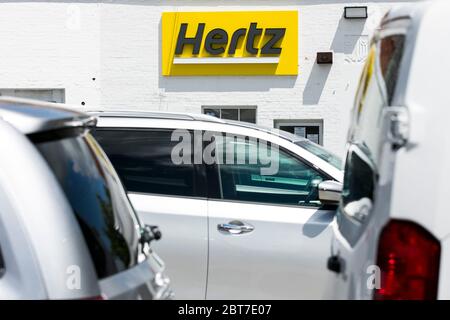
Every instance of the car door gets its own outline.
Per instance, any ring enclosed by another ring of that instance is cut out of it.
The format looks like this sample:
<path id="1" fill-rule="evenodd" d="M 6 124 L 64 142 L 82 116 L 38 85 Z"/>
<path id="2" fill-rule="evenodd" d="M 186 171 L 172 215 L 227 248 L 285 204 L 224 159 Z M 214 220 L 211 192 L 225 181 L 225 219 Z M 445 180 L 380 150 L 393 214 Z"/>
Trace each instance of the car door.
<path id="1" fill-rule="evenodd" d="M 162 240 L 152 242 L 152 247 L 166 264 L 166 268 L 176 299 L 204 299 L 206 288 L 207 262 L 207 202 L 205 194 L 205 175 L 202 165 L 195 165 L 193 161 L 187 163 L 175 164 L 172 160 L 171 154 L 178 141 L 171 141 L 172 129 L 145 129 L 97 128 L 95 135 L 107 154 L 126 187 L 129 197 L 143 224 L 159 227 L 162 233 Z M 186 148 L 187 156 L 192 156 L 192 149 Z"/>
<path id="2" fill-rule="evenodd" d="M 273 144 L 269 145 L 266 141 L 227 136 L 222 139 L 217 134 L 216 143 L 216 163 L 208 167 L 208 178 L 211 186 L 216 179 L 218 187 L 216 194 L 210 194 L 211 198 L 208 202 L 209 228 L 209 261 L 207 295 L 207 299 L 323 299 L 326 285 L 326 272 L 323 266 L 329 253 L 331 234 L 330 224 L 334 215 L 334 208 L 324 208 L 318 200 L 316 187 L 320 181 L 330 179 L 327 175 L 295 155 Z M 260 156 L 270 153 L 275 165 L 263 160 Z M 260 169 L 271 167 L 277 169 L 269 171 Z"/>
<path id="3" fill-rule="evenodd" d="M 392 183 L 395 167 L 395 154 L 405 141 L 404 135 L 407 124 L 406 107 L 392 107 L 402 59 L 405 37 L 402 31 L 407 23 L 408 19 L 396 20 L 396 28 L 394 32 L 388 28 L 378 34 L 371 48 L 361 80 L 355 101 L 352 123 L 349 133 L 349 142 L 345 166 L 344 183 L 341 203 L 336 216 L 330 261 L 334 259 L 330 269 L 336 274 L 331 286 L 330 298 L 345 299 L 373 299 L 374 289 L 381 289 L 381 272 L 376 263 L 379 235 L 389 218 Z"/>

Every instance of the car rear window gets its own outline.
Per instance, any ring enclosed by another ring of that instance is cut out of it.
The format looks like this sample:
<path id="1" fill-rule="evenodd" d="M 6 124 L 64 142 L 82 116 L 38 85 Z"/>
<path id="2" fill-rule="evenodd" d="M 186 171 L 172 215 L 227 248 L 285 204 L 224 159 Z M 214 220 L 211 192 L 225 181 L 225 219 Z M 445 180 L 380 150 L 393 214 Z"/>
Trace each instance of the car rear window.
<path id="1" fill-rule="evenodd" d="M 396 87 L 397 82 L 404 49 L 405 37 L 404 35 L 393 35 L 384 38 L 380 40 L 379 57 L 381 71 L 385 84 L 387 96 L 389 106 L 392 102 Z"/>
<path id="2" fill-rule="evenodd" d="M 35 142 L 39 150 L 53 171 L 67 197 L 82 231 L 96 269 L 98 277 L 101 279 L 125 270 L 137 264 L 139 233 L 139 222 L 131 206 L 124 190 L 114 170 L 93 138 L 88 132 L 84 134 L 51 141 Z"/>

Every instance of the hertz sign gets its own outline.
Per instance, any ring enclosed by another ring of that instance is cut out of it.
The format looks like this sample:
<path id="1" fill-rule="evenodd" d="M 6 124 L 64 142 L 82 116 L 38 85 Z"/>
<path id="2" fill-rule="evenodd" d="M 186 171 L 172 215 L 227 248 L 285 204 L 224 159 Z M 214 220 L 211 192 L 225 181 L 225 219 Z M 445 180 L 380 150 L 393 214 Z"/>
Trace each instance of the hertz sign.
<path id="1" fill-rule="evenodd" d="M 162 18 L 162 75 L 167 76 L 204 75 L 298 75 L 298 11 L 261 11 L 245 12 L 164 12 Z"/>

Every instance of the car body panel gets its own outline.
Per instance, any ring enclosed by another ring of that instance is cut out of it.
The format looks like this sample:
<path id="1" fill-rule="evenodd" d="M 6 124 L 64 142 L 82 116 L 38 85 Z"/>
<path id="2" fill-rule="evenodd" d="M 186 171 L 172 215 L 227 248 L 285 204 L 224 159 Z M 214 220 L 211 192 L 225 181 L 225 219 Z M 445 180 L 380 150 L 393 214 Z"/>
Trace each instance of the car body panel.
<path id="1" fill-rule="evenodd" d="M 8 235 L 8 239 L 1 243 L 6 266 L 6 271 L 4 277 L 0 279 L 0 286 L 10 278 L 10 272 L 18 273 L 15 278 L 16 284 L 15 293 L 0 290 L 7 297 L 13 297 L 17 294 L 24 298 L 47 298 L 72 299 L 99 295 L 99 290 L 96 280 L 97 278 L 82 233 L 67 201 L 55 178 L 49 169 L 46 163 L 33 145 L 24 135 L 2 122 L 0 134 L 3 139 L 0 161 L 0 182 L 2 186 L 3 203 L 9 203 L 9 211 L 2 211 L 2 223 Z M 77 290 L 67 285 L 70 275 L 70 265 L 79 267 L 83 275 L 80 279 L 81 289 Z M 57 227 L 52 228 L 52 232 L 48 232 L 49 221 Z M 8 253 L 8 243 L 16 249 Z M 13 262 L 17 267 L 8 266 Z M 36 283 L 36 279 L 40 279 L 40 284 Z M 28 254 L 22 250 L 29 250 Z M 20 282 L 24 287 L 19 287 Z"/>
<path id="2" fill-rule="evenodd" d="M 129 198 L 144 224 L 157 225 L 162 232 L 162 240 L 151 244 L 154 250 L 160 253 L 161 257 L 167 265 L 167 273 L 170 277 L 173 290 L 176 298 L 181 297 L 188 299 L 205 299 L 206 290 L 208 254 L 207 199 L 195 199 L 178 197 L 129 193 Z"/>
<path id="3" fill-rule="evenodd" d="M 163 274 L 165 267 L 154 251 L 149 253 L 145 260 L 141 262 L 137 265 L 123 272 L 121 272 L 110 277 L 100 280 L 100 286 L 103 297 L 107 299 L 134 300 L 155 300 L 171 298 L 172 291 L 169 287 L 170 280 Z M 155 279 L 158 279 L 161 283 L 155 285 Z"/>
<path id="4" fill-rule="evenodd" d="M 439 34 L 450 34 L 450 24 L 448 17 L 450 10 L 450 4 L 447 0 L 422 4 L 423 9 L 418 12 L 419 8 L 413 13 L 414 27 L 410 33 L 414 46 L 403 94 L 405 104 L 409 111 L 410 123 L 408 146 L 400 150 L 397 155 L 393 194 L 399 194 L 400 190 L 407 190 L 408 197 L 393 197 L 392 208 L 392 214 L 401 219 L 412 218 L 431 232 L 437 239 L 442 239 L 450 234 L 450 219 L 448 202 L 450 171 L 450 137 L 445 132 L 450 114 L 449 105 L 450 101 L 445 70 L 450 70 L 450 61 L 448 61 L 448 43 L 440 41 Z M 436 75 L 432 82 L 424 75 Z M 408 201 L 415 198 L 418 201 Z M 410 174 L 413 167 L 414 174 Z M 408 175 L 408 179 L 402 178 Z"/>
<path id="5" fill-rule="evenodd" d="M 440 271 L 441 269 L 438 288 L 438 298 L 442 300 L 450 300 L 450 272 L 447 271 L 450 264 L 450 238 L 448 235 L 446 238 L 441 240 L 441 252 Z"/>
<path id="6" fill-rule="evenodd" d="M 326 270 L 318 267 L 324 264 L 329 253 L 329 245 L 331 238 L 331 229 L 330 224 L 334 216 L 334 211 L 319 210 L 315 208 L 304 208 L 300 207 L 242 203 L 231 201 L 208 200 L 209 222 L 209 265 L 207 299 L 324 299 L 326 284 Z M 217 230 L 219 224 L 227 223 L 234 220 L 254 226 L 253 232 L 239 235 L 223 234 Z"/>

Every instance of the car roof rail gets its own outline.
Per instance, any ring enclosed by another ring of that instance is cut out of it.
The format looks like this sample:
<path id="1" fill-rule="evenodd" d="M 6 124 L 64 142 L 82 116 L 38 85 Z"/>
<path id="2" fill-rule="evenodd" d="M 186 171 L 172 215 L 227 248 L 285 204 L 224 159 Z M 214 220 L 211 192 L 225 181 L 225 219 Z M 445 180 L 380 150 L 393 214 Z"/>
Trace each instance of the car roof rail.
<path id="1" fill-rule="evenodd" d="M 184 113 L 160 111 L 131 110 L 104 110 L 100 111 L 92 110 L 87 112 L 91 114 L 102 117 L 112 117 L 135 118 L 160 119 L 171 120 L 199 121 L 212 122 L 221 123 L 225 123 L 223 120 L 212 116 L 202 114 Z"/>
<path id="2" fill-rule="evenodd" d="M 198 114 L 177 112 L 157 111 L 135 110 L 103 110 L 99 111 L 93 110 L 87 112 L 96 116 L 103 117 L 135 118 L 159 119 L 172 120 L 200 121 L 207 122 L 211 122 L 236 126 L 273 134 L 279 137 L 292 142 L 301 141 L 307 139 L 295 135 L 285 131 L 273 128 L 268 128 L 251 123 L 233 120 L 223 119 L 203 114 Z"/>

